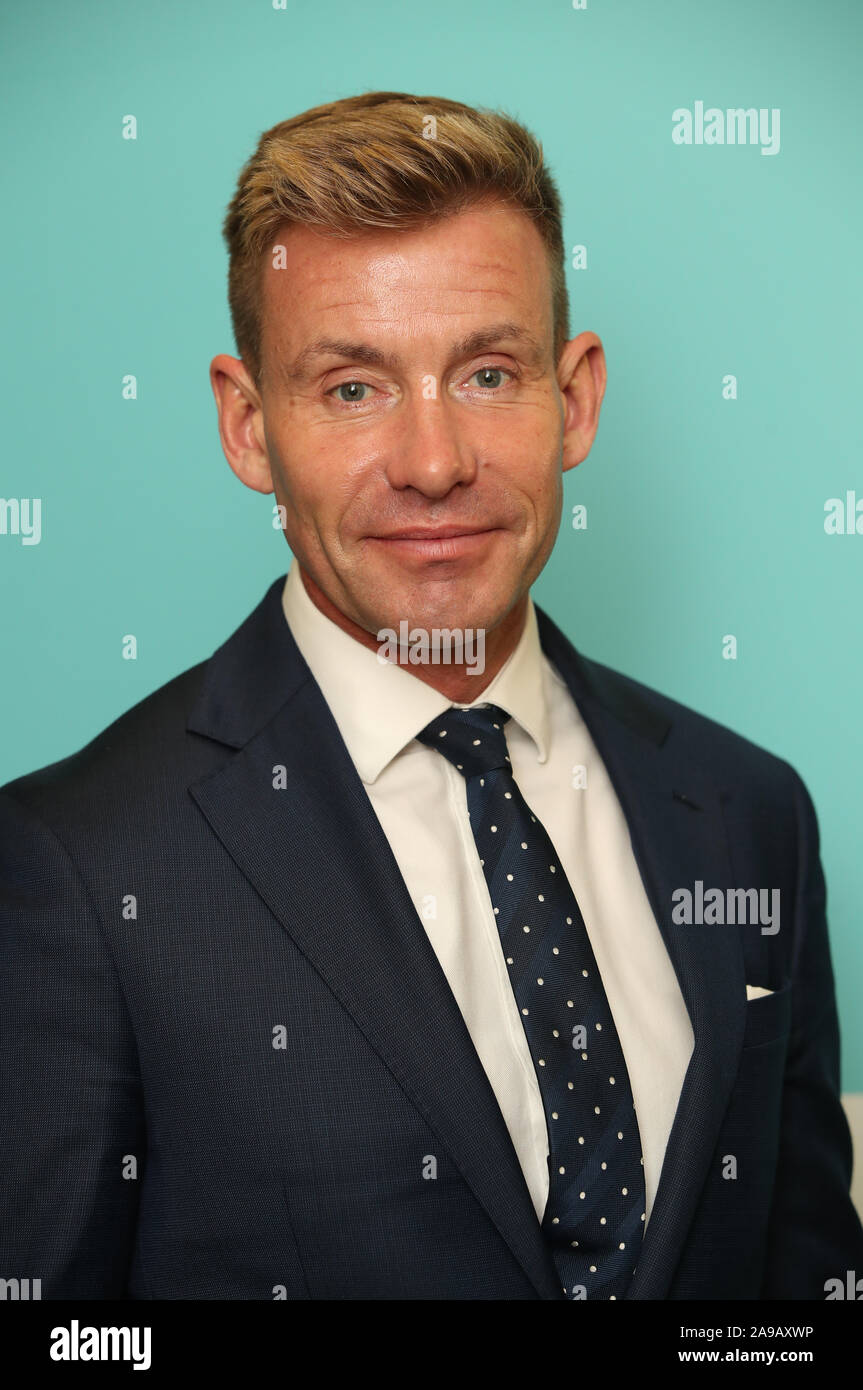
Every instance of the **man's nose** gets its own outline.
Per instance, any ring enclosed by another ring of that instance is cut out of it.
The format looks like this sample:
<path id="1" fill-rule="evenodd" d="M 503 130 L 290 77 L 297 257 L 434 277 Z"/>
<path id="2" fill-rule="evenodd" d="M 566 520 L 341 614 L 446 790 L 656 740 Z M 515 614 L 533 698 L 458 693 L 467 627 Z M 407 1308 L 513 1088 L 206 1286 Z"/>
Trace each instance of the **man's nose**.
<path id="1" fill-rule="evenodd" d="M 459 407 L 444 396 L 426 397 L 421 391 L 402 402 L 398 429 L 391 443 L 391 454 L 385 470 L 391 486 L 398 489 L 413 487 L 429 497 L 444 497 L 456 483 L 471 483 L 476 476 L 477 462 L 473 446 L 468 441 L 463 425 L 457 418 Z"/>

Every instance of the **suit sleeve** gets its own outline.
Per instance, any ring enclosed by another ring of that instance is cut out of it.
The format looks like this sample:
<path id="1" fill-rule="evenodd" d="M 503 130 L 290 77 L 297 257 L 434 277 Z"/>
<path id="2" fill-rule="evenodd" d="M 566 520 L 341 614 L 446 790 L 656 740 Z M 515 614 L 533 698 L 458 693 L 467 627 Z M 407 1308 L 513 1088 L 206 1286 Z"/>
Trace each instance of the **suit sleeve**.
<path id="1" fill-rule="evenodd" d="M 143 1173 L 145 1134 L 141 1086 L 134 1039 L 113 960 L 95 907 L 69 856 L 52 831 L 5 790 L 0 790 L 0 1279 L 40 1279 L 42 1299 L 125 1298 L 136 1225 L 139 1180 L 128 1176 L 132 1155 Z"/>
<path id="2" fill-rule="evenodd" d="M 825 1300 L 825 1282 L 834 1277 L 844 1281 L 848 1269 L 863 1274 L 863 1229 L 849 1194 L 852 1169 L 852 1141 L 840 1097 L 840 1038 L 826 916 L 826 887 L 820 856 L 818 824 L 811 797 L 797 773 L 793 772 L 799 841 L 797 896 L 791 967 L 792 991 L 792 1025 L 783 1088 L 780 1146 L 768 1235 L 768 1249 L 761 1298 Z"/>

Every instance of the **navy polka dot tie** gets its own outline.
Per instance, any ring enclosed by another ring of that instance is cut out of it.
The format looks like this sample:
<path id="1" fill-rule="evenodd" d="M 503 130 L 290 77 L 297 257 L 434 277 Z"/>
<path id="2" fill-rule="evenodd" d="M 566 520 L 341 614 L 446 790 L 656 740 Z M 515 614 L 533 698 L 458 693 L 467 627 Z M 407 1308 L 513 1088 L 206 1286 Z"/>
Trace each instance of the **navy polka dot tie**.
<path id="1" fill-rule="evenodd" d="M 571 1298 L 619 1299 L 624 1295 L 637 1262 L 645 1213 L 644 1173 L 637 1119 L 623 1054 L 584 922 L 555 850 L 541 822 L 532 814 L 512 775 L 505 734 L 508 713 L 492 704 L 464 710 L 452 707 L 418 734 L 419 740 L 443 754 L 465 778 L 471 826 L 488 887 L 510 979 L 536 1071 L 546 1117 L 549 1146 L 549 1194 L 541 1226 L 566 1293 Z"/>

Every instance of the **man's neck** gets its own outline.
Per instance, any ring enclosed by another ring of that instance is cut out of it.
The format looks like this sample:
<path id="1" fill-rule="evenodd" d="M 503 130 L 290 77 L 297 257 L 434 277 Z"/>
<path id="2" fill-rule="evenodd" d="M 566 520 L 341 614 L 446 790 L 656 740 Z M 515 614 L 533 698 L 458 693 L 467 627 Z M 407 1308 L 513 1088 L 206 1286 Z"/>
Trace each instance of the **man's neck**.
<path id="1" fill-rule="evenodd" d="M 481 674 L 476 667 L 464 662 L 442 664 L 426 661 L 402 666 L 408 673 L 434 688 L 454 704 L 470 704 L 486 690 L 516 647 L 524 629 L 528 608 L 528 597 L 524 596 L 493 631 L 485 634 L 484 667 Z M 376 636 L 351 620 L 334 605 L 297 561 L 301 580 L 310 599 L 323 614 L 362 645 L 375 652 L 382 648 Z"/>

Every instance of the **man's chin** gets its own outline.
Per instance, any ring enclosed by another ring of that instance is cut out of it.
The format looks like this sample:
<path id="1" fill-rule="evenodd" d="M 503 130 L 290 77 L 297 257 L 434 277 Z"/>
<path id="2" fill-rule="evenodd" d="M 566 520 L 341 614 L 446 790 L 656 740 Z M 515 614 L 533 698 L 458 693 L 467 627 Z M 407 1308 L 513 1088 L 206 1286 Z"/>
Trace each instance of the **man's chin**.
<path id="1" fill-rule="evenodd" d="M 416 630 L 449 629 L 476 632 L 493 630 L 511 606 L 502 596 L 483 593 L 468 585 L 461 594 L 451 590 L 437 594 L 406 589 L 402 601 L 392 593 L 378 611 L 381 615 L 374 629 L 375 633 L 385 628 L 397 634 Z"/>

